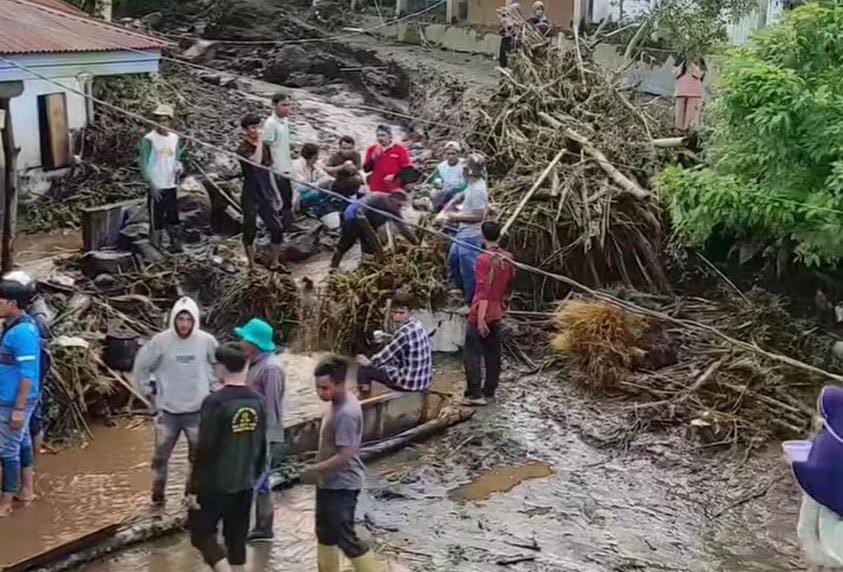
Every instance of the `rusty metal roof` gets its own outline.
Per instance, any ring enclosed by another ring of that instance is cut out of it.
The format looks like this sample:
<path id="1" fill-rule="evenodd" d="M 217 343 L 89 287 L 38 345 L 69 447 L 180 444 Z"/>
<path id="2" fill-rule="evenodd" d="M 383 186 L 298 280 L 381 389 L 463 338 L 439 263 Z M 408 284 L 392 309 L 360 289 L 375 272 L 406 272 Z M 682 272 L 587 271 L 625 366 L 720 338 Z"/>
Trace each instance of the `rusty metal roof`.
<path id="1" fill-rule="evenodd" d="M 150 36 L 92 18 L 57 0 L 0 0 L 0 54 L 6 54 L 108 51 L 126 49 L 160 49 L 170 45 L 167 41 L 154 38 Z"/>

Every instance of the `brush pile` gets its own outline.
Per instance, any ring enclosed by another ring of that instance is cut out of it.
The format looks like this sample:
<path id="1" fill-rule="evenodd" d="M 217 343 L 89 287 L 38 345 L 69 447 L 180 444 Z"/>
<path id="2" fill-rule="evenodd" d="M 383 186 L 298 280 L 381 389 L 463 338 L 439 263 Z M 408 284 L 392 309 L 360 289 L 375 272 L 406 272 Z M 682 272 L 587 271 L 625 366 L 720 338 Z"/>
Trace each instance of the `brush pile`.
<path id="1" fill-rule="evenodd" d="M 561 304 L 555 315 L 557 335 L 551 342 L 552 349 L 570 360 L 573 380 L 600 391 L 625 394 L 638 401 L 635 410 L 636 420 L 653 424 L 690 423 L 701 439 L 716 444 L 757 443 L 769 438 L 803 435 L 809 427 L 813 410 L 804 404 L 813 402 L 824 379 L 771 360 L 757 353 L 737 348 L 712 335 L 675 326 L 671 323 L 633 314 L 600 300 L 574 299 Z M 834 370 L 830 349 L 832 341 L 815 334 L 804 324 L 793 320 L 778 298 L 760 291 L 749 292 L 750 304 L 739 301 L 720 303 L 700 298 L 670 299 L 650 296 L 636 302 L 678 318 L 693 319 L 772 351 L 781 352 L 814 366 Z"/>
<path id="2" fill-rule="evenodd" d="M 618 282 L 654 290 L 667 290 L 669 286 L 660 259 L 662 232 L 659 207 L 645 186 L 660 162 L 652 137 L 659 121 L 630 99 L 634 94 L 623 87 L 621 78 L 612 76 L 592 60 L 592 51 L 596 42 L 581 41 L 566 49 L 523 43 L 502 76 L 496 92 L 486 99 L 472 101 L 463 133 L 468 143 L 488 156 L 492 202 L 504 222 L 511 219 L 510 244 L 519 260 L 596 286 Z"/>
<path id="3" fill-rule="evenodd" d="M 420 246 L 401 245 L 370 262 L 364 262 L 354 271 L 331 274 L 323 291 L 319 292 L 320 306 L 317 321 L 320 325 L 320 346 L 342 353 L 359 353 L 369 349 L 365 336 L 375 330 L 385 329 L 392 296 L 399 288 L 412 295 L 418 306 L 434 308 L 445 302 L 448 293 L 443 250 Z"/>

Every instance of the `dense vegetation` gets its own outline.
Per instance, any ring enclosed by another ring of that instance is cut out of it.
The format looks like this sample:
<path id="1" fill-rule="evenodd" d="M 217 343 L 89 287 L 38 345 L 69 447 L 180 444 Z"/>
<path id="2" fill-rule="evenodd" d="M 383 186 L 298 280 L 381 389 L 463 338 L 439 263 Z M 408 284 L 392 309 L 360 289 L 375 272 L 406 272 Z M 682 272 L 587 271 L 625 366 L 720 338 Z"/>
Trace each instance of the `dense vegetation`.
<path id="1" fill-rule="evenodd" d="M 748 240 L 791 250 L 798 260 L 811 267 L 835 266 L 843 256 L 843 95 L 839 88 L 843 75 L 843 6 L 822 3 L 805 5 L 786 15 L 783 24 L 758 32 L 749 46 L 733 49 L 724 56 L 720 86 L 711 111 L 705 116 L 711 127 L 706 149 L 706 166 L 693 169 L 672 166 L 659 174 L 658 187 L 669 208 L 678 237 L 687 244 L 702 245 L 711 239 Z"/>

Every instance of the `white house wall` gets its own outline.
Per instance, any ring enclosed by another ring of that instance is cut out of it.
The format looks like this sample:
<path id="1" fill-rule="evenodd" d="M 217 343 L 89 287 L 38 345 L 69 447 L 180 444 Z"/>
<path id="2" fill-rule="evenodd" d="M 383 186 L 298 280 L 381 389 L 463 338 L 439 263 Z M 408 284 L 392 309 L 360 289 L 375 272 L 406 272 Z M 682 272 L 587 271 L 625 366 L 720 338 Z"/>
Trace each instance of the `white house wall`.
<path id="1" fill-rule="evenodd" d="M 17 164 L 21 196 L 25 199 L 29 196 L 41 194 L 49 190 L 51 178 L 65 175 L 68 169 L 45 172 L 41 169 L 41 157 L 37 97 L 41 95 L 65 92 L 66 98 L 69 130 L 76 133 L 87 124 L 87 114 L 85 98 L 79 92 L 84 91 L 79 79 L 84 73 L 96 77 L 131 74 L 157 74 L 161 52 L 154 50 L 143 52 L 116 51 L 79 53 L 9 55 L 3 57 L 24 67 L 23 69 L 0 59 L 0 83 L 10 81 L 23 81 L 23 91 L 21 95 L 10 100 L 10 112 L 16 145 L 20 148 Z"/>
<path id="2" fill-rule="evenodd" d="M 587 16 L 590 22 L 597 23 L 605 19 L 609 19 L 616 23 L 638 17 L 649 12 L 655 1 L 647 0 L 582 0 L 590 8 Z"/>

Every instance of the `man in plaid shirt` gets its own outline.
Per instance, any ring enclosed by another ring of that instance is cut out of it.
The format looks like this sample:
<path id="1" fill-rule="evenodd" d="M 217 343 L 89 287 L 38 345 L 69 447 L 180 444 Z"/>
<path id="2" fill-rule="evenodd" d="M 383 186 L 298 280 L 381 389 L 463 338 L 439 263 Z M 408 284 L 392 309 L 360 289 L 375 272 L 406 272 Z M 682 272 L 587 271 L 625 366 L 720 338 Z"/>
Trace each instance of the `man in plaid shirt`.
<path id="1" fill-rule="evenodd" d="M 361 396 L 367 396 L 371 391 L 372 382 L 377 381 L 394 390 L 408 392 L 423 392 L 427 390 L 432 378 L 432 356 L 428 333 L 423 325 L 411 315 L 409 297 L 401 293 L 396 293 L 392 300 L 392 320 L 401 326 L 389 344 L 370 359 L 362 355 L 357 356 L 358 367 L 357 382 Z"/>

